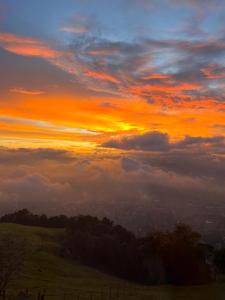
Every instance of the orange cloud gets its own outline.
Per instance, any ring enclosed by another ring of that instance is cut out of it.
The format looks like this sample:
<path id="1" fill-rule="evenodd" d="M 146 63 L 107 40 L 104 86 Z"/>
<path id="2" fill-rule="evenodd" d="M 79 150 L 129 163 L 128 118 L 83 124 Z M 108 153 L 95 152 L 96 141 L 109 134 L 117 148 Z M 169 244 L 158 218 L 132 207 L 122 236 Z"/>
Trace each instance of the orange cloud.
<path id="1" fill-rule="evenodd" d="M 109 48 L 107 49 L 97 49 L 89 50 L 87 53 L 88 55 L 93 56 L 99 57 L 104 56 L 109 56 L 114 54 L 118 52 L 118 49 L 113 49 Z"/>
<path id="2" fill-rule="evenodd" d="M 138 95 L 140 95 L 146 92 L 155 92 L 168 93 L 172 93 L 175 95 L 174 93 L 182 91 L 195 90 L 199 89 L 200 87 L 200 85 L 199 84 L 189 83 L 183 83 L 171 85 L 164 84 L 160 83 L 162 84 L 155 84 L 149 85 L 151 84 L 145 85 L 134 85 L 130 87 L 130 91 L 135 94 Z"/>
<path id="3" fill-rule="evenodd" d="M 37 39 L 24 37 L 20 37 L 10 33 L 0 32 L 0 47 L 1 47 L 6 50 L 15 54 L 25 56 L 30 56 L 41 57 L 46 59 L 50 59 L 55 58 L 60 56 L 61 54 L 60 52 L 51 48 L 48 44 Z"/>
<path id="4" fill-rule="evenodd" d="M 22 94 L 27 95 L 31 95 L 35 96 L 36 95 L 40 95 L 45 93 L 44 91 L 36 90 L 30 90 L 22 88 L 14 88 L 10 89 L 10 92 Z"/>
<path id="5" fill-rule="evenodd" d="M 88 70 L 86 73 L 87 76 L 102 80 L 107 81 L 109 81 L 115 83 L 119 83 L 119 80 L 115 77 L 109 74 L 95 71 L 91 70 Z"/>
<path id="6" fill-rule="evenodd" d="M 147 75 L 142 78 L 146 80 L 153 79 L 169 79 L 171 76 L 168 74 L 149 74 L 151 75 Z"/>
<path id="7" fill-rule="evenodd" d="M 225 68 L 220 68 L 218 65 L 214 64 L 210 64 L 208 67 L 204 68 L 201 70 L 204 75 L 209 79 L 221 79 L 225 78 Z"/>

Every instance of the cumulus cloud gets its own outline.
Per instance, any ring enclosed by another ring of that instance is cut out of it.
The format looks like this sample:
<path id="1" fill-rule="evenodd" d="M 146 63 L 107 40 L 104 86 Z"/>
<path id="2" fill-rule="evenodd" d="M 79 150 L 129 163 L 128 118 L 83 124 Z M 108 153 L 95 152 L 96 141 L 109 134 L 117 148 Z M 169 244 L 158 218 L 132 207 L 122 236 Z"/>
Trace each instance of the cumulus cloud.
<path id="1" fill-rule="evenodd" d="M 167 151 L 169 148 L 169 139 L 168 135 L 160 132 L 154 131 L 156 132 L 149 132 L 144 134 L 125 137 L 118 139 L 113 139 L 108 141 L 102 145 L 103 147 L 114 148 L 122 149 L 127 150 L 133 150 L 154 151 Z"/>
<path id="2" fill-rule="evenodd" d="M 115 139 L 111 139 L 108 141 L 102 144 L 102 147 L 110 148 L 114 148 L 126 150 L 154 151 L 161 152 L 167 151 L 173 149 L 177 149 L 184 148 L 190 146 L 197 146 L 203 145 L 216 146 L 221 148 L 221 150 L 224 149 L 225 141 L 225 137 L 221 136 L 205 137 L 195 137 L 187 136 L 180 141 L 176 142 L 170 142 L 168 134 L 155 131 L 152 132 L 148 132 L 143 134 L 126 136 Z"/>
<path id="3" fill-rule="evenodd" d="M 204 144 L 217 145 L 221 145 L 221 147 L 223 147 L 225 142 L 225 137 L 221 136 L 205 137 L 196 137 L 186 136 L 186 137 L 175 145 L 177 147 L 181 147 L 190 146 L 198 144 Z"/>

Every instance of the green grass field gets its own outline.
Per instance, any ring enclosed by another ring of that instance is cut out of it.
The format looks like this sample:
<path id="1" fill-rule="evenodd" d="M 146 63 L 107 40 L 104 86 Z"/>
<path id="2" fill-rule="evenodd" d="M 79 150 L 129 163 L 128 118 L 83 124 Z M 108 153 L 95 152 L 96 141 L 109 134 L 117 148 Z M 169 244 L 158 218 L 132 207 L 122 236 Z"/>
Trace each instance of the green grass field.
<path id="1" fill-rule="evenodd" d="M 35 250 L 31 255 L 22 275 L 12 283 L 11 290 L 14 291 L 27 288 L 35 294 L 40 290 L 49 295 L 46 299 L 81 299 L 94 300 L 133 299 L 137 300 L 146 299 L 165 300 L 169 299 L 182 300 L 225 300 L 225 283 L 214 284 L 207 286 L 182 287 L 162 286 L 152 286 L 148 287 L 133 284 L 111 276 L 107 275 L 88 267 L 72 262 L 66 260 L 60 257 L 60 245 L 59 241 L 63 238 L 63 230 L 32 227 L 10 224 L 0 224 L 0 235 L 7 234 L 11 234 L 25 237 Z"/>

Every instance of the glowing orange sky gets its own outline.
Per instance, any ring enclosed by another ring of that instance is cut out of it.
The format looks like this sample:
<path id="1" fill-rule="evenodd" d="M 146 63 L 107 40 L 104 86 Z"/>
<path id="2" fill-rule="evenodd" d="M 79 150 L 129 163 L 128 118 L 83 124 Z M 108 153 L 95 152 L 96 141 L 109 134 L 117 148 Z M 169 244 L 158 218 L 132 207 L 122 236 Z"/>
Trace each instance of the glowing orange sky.
<path id="1" fill-rule="evenodd" d="M 5 29 L 0 31 L 0 56 L 2 60 L 0 86 L 0 132 L 1 146 L 20 147 L 49 147 L 95 149 L 112 137 L 120 138 L 125 135 L 140 134 L 152 131 L 167 133 L 172 141 L 181 139 L 188 135 L 205 137 L 225 135 L 225 86 L 224 82 L 225 67 L 221 59 L 225 52 L 225 41 L 218 36 L 203 35 L 199 38 L 185 37 L 183 31 L 166 39 L 156 36 L 128 41 L 128 38 L 114 36 L 101 38 L 95 32 L 95 22 L 87 17 L 80 14 L 68 17 L 67 21 L 57 23 L 54 28 L 54 33 L 48 35 L 24 30 L 11 30 L 5 25 Z M 165 32 L 164 24 L 158 24 L 160 31 Z M 171 14 L 174 6 L 170 6 Z"/>
<path id="2" fill-rule="evenodd" d="M 12 97 L 10 105 L 7 103 L 0 103 L 1 115 L 5 116 L 0 119 L 2 144 L 10 144 L 5 138 L 21 138 L 20 146 L 32 145 L 32 139 L 36 140 L 33 145 L 40 146 L 68 147 L 68 145 L 80 145 L 86 147 L 93 147 L 113 136 L 118 136 L 157 130 L 168 133 L 172 139 L 180 139 L 186 135 L 195 136 L 209 136 L 222 134 L 222 130 L 215 127 L 215 124 L 223 124 L 224 120 L 224 105 L 216 105 L 213 101 L 201 101 L 178 104 L 168 103 L 166 107 L 157 103 L 150 106 L 145 100 L 137 98 L 127 99 L 119 99 L 107 98 L 107 105 L 102 104 L 104 100 L 95 98 L 87 99 L 65 95 L 56 96 L 52 95 L 19 95 L 17 94 Z M 16 146 L 17 140 L 13 146 Z M 40 139 L 38 143 L 36 139 Z"/>

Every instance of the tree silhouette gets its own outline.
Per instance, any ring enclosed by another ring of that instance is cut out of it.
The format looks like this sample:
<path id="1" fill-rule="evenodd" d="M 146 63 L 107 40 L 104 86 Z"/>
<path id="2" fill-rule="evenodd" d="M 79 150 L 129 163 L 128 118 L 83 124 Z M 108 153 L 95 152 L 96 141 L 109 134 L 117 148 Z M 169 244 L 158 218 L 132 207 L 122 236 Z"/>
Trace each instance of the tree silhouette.
<path id="1" fill-rule="evenodd" d="M 173 232 L 158 232 L 153 234 L 148 238 L 146 239 L 145 244 L 148 240 L 149 258 L 161 261 L 166 274 L 166 279 L 168 283 L 177 284 L 198 284 L 210 281 L 210 269 L 206 261 L 206 255 L 205 246 L 200 243 L 200 234 L 192 230 L 190 226 L 182 224 L 178 224 Z"/>

